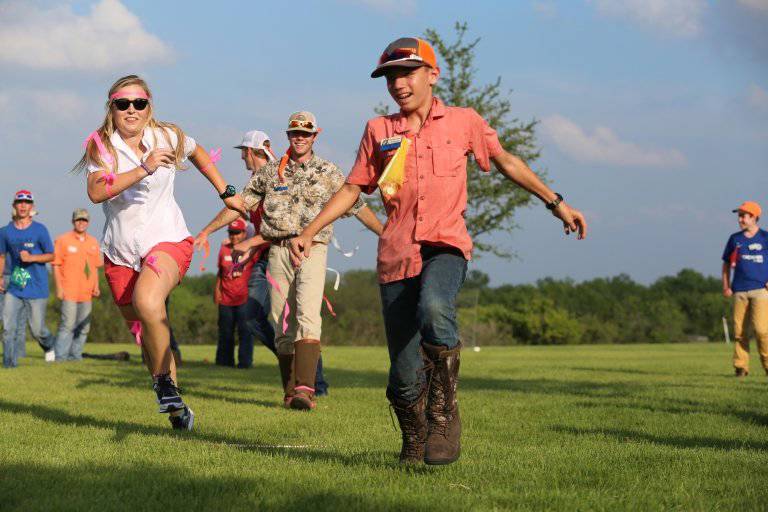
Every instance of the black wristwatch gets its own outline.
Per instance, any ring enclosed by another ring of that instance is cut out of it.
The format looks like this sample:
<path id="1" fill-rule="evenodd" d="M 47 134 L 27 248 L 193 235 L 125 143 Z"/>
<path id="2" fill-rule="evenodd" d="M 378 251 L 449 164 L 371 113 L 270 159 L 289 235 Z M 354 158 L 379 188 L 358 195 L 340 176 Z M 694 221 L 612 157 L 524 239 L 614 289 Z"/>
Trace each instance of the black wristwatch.
<path id="1" fill-rule="evenodd" d="M 563 200 L 563 196 L 559 193 L 555 193 L 556 195 L 556 199 L 555 199 L 551 202 L 546 204 L 545 207 L 549 210 L 554 210 Z"/>
<path id="2" fill-rule="evenodd" d="M 237 194 L 236 188 L 232 185 L 227 185 L 223 193 L 222 193 L 218 196 L 222 199 L 225 199 L 231 197 L 232 197 Z"/>

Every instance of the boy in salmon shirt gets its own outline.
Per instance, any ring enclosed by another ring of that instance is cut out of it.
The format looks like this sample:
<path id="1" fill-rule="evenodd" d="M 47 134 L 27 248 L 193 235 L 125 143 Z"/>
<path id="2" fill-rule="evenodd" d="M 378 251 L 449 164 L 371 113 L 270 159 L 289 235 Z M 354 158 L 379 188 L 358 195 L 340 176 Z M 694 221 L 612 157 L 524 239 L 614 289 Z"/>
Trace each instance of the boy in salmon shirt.
<path id="1" fill-rule="evenodd" d="M 250 258 L 246 261 L 235 264 L 232 255 L 232 250 L 235 245 L 245 239 L 247 225 L 243 219 L 238 218 L 228 225 L 229 242 L 222 244 L 218 257 L 218 272 L 214 295 L 214 300 L 219 309 L 219 339 L 216 354 L 216 365 L 234 367 L 234 337 L 236 328 L 239 335 L 238 368 L 248 368 L 252 366 L 253 350 L 253 335 L 247 323 L 248 282 L 257 258 Z"/>
<path id="2" fill-rule="evenodd" d="M 490 171 L 491 161 L 505 177 L 537 196 L 564 225 L 565 233 L 578 232 L 578 239 L 585 238 L 587 225 L 582 213 L 566 205 L 561 196 L 550 190 L 523 161 L 502 149 L 495 131 L 471 108 L 448 106 L 431 94 L 440 74 L 433 48 L 424 40 L 408 37 L 395 40 L 383 52 L 371 77 L 386 76 L 387 90 L 400 108 L 399 113 L 375 118 L 367 123 L 353 167 L 345 184 L 318 215 L 291 244 L 295 265 L 308 255 L 313 235 L 348 209 L 363 191 L 370 194 L 380 187 L 388 219 L 379 241 L 377 266 L 390 361 L 389 381 L 386 393 L 400 424 L 403 442 L 399 460 L 404 463 L 450 464 L 459 458 L 461 426 L 457 400 L 460 343 L 454 301 L 466 276 L 467 262 L 471 258 L 472 244 L 464 220 L 467 196 L 466 160 L 470 152 L 484 172 Z"/>
<path id="3" fill-rule="evenodd" d="M 89 222 L 89 214 L 87 210 L 79 208 L 73 211 L 72 220 L 73 230 L 63 234 L 56 239 L 54 249 L 53 273 L 58 297 L 61 302 L 61 319 L 54 347 L 56 362 L 82 360 L 82 351 L 90 329 L 92 304 L 92 298 L 100 295 L 98 280 L 98 268 L 103 266 L 98 239 L 87 233 Z"/>

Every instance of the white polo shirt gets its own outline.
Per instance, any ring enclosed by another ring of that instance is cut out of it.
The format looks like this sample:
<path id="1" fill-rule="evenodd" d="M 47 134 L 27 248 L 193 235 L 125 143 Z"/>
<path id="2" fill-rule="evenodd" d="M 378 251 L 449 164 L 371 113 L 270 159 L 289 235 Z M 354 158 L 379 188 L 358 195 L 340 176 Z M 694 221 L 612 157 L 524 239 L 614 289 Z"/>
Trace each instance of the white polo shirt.
<path id="1" fill-rule="evenodd" d="M 179 207 L 174 198 L 174 182 L 177 170 L 173 167 L 158 167 L 156 171 L 102 204 L 106 220 L 103 233 L 102 252 L 113 264 L 130 267 L 137 271 L 141 270 L 141 261 L 156 244 L 163 242 L 179 242 L 191 236 Z M 128 147 L 116 130 L 110 139 L 117 152 L 117 174 L 127 172 L 139 166 L 141 162 L 135 153 Z M 160 129 L 145 128 L 141 141 L 146 150 L 145 156 L 156 147 L 168 147 Z M 184 160 L 196 149 L 196 140 L 185 136 L 184 145 Z M 177 137 L 172 130 L 166 129 L 173 149 L 177 144 Z M 88 167 L 89 174 L 104 169 L 92 163 Z"/>

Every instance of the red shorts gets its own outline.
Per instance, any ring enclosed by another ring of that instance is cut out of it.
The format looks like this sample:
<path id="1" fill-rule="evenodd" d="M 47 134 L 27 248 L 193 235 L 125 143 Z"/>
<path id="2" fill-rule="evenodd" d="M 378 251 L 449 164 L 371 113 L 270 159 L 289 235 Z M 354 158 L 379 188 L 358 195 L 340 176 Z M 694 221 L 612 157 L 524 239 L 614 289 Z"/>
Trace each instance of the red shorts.
<path id="1" fill-rule="evenodd" d="M 107 257 L 104 262 L 105 276 L 111 290 L 115 303 L 119 306 L 131 305 L 134 287 L 140 273 L 132 268 L 115 264 Z M 170 256 L 178 264 L 180 283 L 191 263 L 193 256 L 193 246 L 194 240 L 191 236 L 179 242 L 162 242 L 153 247 L 147 254 L 162 252 Z"/>

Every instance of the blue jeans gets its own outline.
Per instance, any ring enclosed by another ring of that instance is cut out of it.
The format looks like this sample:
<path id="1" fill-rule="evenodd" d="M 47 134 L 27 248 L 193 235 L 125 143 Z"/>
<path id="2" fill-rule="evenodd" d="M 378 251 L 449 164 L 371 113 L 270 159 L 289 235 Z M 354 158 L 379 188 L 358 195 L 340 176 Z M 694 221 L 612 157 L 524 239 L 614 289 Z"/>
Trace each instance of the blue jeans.
<path id="1" fill-rule="evenodd" d="M 226 366 L 235 366 L 234 356 L 235 330 L 237 330 L 239 339 L 238 362 L 238 368 L 248 368 L 252 366 L 253 346 L 253 338 L 247 323 L 247 317 L 248 307 L 246 303 L 238 306 L 231 306 L 219 305 L 219 316 L 218 321 L 219 337 L 215 361 L 217 365 Z"/>
<path id="2" fill-rule="evenodd" d="M 266 279 L 267 259 L 263 258 L 254 265 L 248 284 L 248 324 L 254 336 L 260 340 L 262 344 L 276 355 L 275 341 L 275 332 L 269 321 L 270 303 L 269 285 Z M 324 378 L 322 360 L 322 355 L 318 362 L 315 387 L 317 396 L 327 394 L 328 384 Z"/>
<path id="3" fill-rule="evenodd" d="M 26 326 L 28 319 L 28 313 L 26 308 L 22 308 L 19 319 L 18 328 L 16 331 L 16 357 L 26 357 Z M 0 292 L 0 322 L 2 322 L 3 317 L 2 317 L 4 306 L 4 299 L 6 292 Z M 10 281 L 10 275 L 3 275 L 2 278 L 6 291 Z"/>
<path id="4" fill-rule="evenodd" d="M 424 386 L 423 362 L 421 350 L 421 342 L 454 348 L 459 342 L 455 303 L 456 297 L 466 277 L 467 263 L 462 254 L 454 249 L 422 246 L 422 270 L 419 276 L 380 285 L 383 312 L 390 362 L 388 389 L 395 397 L 410 402 L 418 398 Z"/>
<path id="5" fill-rule="evenodd" d="M 47 298 L 35 299 L 19 299 L 11 293 L 6 293 L 4 298 L 3 321 L 5 331 L 3 342 L 3 365 L 7 368 L 18 366 L 19 348 L 19 340 L 25 338 L 21 333 L 25 331 L 24 320 L 25 309 L 28 314 L 28 322 L 32 336 L 39 344 L 44 351 L 52 350 L 54 340 L 45 323 L 45 317 L 47 302 Z"/>
<path id="6" fill-rule="evenodd" d="M 76 302 L 64 300 L 61 305 L 61 319 L 54 347 L 56 361 L 78 360 L 82 360 L 82 351 L 90 329 L 92 304 L 92 301 L 82 302 Z"/>

